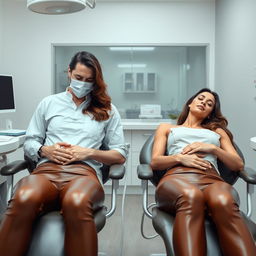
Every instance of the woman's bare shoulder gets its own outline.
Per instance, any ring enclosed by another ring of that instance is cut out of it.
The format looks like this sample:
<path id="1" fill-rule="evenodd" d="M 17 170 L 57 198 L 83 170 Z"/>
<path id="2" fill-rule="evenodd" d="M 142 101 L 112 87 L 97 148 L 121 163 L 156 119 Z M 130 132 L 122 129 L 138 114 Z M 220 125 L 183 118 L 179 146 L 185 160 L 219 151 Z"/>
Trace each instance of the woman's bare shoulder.
<path id="1" fill-rule="evenodd" d="M 217 128 L 214 132 L 215 132 L 221 136 L 227 136 L 227 134 L 225 130 L 221 128 Z"/>
<path id="2" fill-rule="evenodd" d="M 228 134 L 225 130 L 221 128 L 218 128 L 214 131 L 218 134 L 219 134 L 221 140 L 224 141 L 230 141 L 232 143 L 231 139 Z"/>
<path id="3" fill-rule="evenodd" d="M 178 126 L 173 124 L 167 123 L 160 123 L 158 127 L 157 126 L 157 131 L 161 131 L 170 132 L 172 128 L 176 127 Z"/>

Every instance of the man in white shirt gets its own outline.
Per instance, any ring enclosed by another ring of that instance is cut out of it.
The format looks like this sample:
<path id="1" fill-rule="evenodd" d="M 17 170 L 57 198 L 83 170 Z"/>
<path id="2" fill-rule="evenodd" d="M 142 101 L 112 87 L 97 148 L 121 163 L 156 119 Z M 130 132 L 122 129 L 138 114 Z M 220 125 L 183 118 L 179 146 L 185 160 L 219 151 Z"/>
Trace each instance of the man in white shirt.
<path id="1" fill-rule="evenodd" d="M 70 85 L 65 92 L 49 96 L 41 101 L 34 114 L 27 130 L 24 146 L 25 155 L 37 163 L 37 167 L 32 174 L 19 181 L 13 197 L 8 207 L 0 228 L 0 250 L 2 255 L 22 256 L 26 250 L 30 239 L 33 221 L 40 212 L 46 211 L 59 204 L 64 218 L 66 227 L 65 238 L 65 256 L 97 256 L 97 234 L 92 213 L 104 202 L 104 193 L 101 183 L 101 176 L 100 167 L 104 164 L 121 164 L 125 162 L 127 153 L 119 114 L 106 91 L 106 85 L 103 79 L 101 67 L 96 57 L 87 52 L 78 52 L 72 59 L 69 66 L 68 73 L 70 80 Z M 100 150 L 102 144 L 109 150 Z"/>

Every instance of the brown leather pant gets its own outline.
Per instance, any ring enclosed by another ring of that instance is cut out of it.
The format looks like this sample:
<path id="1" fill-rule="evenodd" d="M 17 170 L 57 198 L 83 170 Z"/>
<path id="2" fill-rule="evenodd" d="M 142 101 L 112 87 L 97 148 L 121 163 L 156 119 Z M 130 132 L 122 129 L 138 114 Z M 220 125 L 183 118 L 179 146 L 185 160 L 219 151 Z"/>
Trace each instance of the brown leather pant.
<path id="1" fill-rule="evenodd" d="M 67 256 L 97 256 L 97 234 L 93 216 L 93 212 L 103 204 L 104 198 L 104 192 L 94 170 L 90 167 L 84 164 L 72 164 L 64 166 L 48 162 L 42 164 L 34 170 L 32 174 L 19 181 L 15 189 L 14 195 L 10 201 L 3 220 L 0 227 L 0 254 L 4 256 L 22 256 L 26 251 L 30 242 L 32 228 L 33 222 L 38 214 L 42 212 L 46 212 L 59 206 L 64 217 L 66 230 L 65 233 L 65 251 Z"/>
<path id="2" fill-rule="evenodd" d="M 209 169 L 206 171 L 181 166 L 170 169 L 159 182 L 156 191 L 156 200 L 160 208 L 176 216 L 173 229 L 173 240 L 175 256 L 206 256 L 206 247 L 204 223 L 205 211 L 210 215 L 216 226 L 222 251 L 225 256 L 251 256 L 256 255 L 256 248 L 252 237 L 241 217 L 238 206 L 235 201 L 231 193 L 233 187 L 223 181 L 214 168 Z"/>

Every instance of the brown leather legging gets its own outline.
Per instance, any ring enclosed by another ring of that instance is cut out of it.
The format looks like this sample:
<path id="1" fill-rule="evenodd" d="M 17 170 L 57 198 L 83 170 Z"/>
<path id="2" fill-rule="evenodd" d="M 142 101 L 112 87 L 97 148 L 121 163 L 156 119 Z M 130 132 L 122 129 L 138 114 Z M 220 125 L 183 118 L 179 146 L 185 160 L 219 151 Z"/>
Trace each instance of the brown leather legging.
<path id="1" fill-rule="evenodd" d="M 256 255 L 256 248 L 251 235 L 241 217 L 238 206 L 235 201 L 231 193 L 233 187 L 223 181 L 214 168 L 203 171 L 197 169 L 185 167 L 176 167 L 167 171 L 159 183 L 156 190 L 156 200 L 160 208 L 175 216 L 173 231 L 173 240 L 175 256 L 206 256 L 206 247 L 204 223 L 205 211 L 210 215 L 216 226 L 222 251 L 225 256 L 251 256 Z"/>
<path id="2" fill-rule="evenodd" d="M 55 208 L 59 205 L 65 221 L 65 255 L 70 256 L 97 256 L 97 234 L 93 216 L 93 212 L 103 204 L 104 198 L 104 192 L 94 170 L 90 167 L 84 164 L 73 164 L 65 166 L 47 162 L 41 165 L 34 170 L 32 174 L 19 181 L 16 187 L 14 195 L 10 201 L 3 220 L 0 227 L 0 254 L 6 256 L 22 256 L 26 251 L 30 242 L 32 228 L 34 220 L 39 213 L 48 211 Z"/>

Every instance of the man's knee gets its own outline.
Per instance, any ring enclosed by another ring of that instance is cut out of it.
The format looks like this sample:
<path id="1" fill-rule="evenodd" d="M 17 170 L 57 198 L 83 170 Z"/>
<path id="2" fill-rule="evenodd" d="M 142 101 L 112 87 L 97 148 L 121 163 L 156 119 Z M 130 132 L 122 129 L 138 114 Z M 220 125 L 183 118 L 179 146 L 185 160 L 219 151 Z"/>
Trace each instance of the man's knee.
<path id="1" fill-rule="evenodd" d="M 82 219 L 89 216 L 90 217 L 92 216 L 93 208 L 93 203 L 89 195 L 84 192 L 80 191 L 74 191 L 65 195 L 63 199 L 62 206 L 62 211 L 64 215 L 65 216 L 73 219 L 74 218 Z"/>
<path id="2" fill-rule="evenodd" d="M 17 190 L 12 198 L 9 202 L 6 213 L 7 215 L 11 215 L 22 218 L 31 218 L 35 217 L 38 212 L 40 212 L 42 206 L 43 206 L 42 202 L 42 198 L 34 188 L 26 187 L 22 187 Z"/>
<path id="3" fill-rule="evenodd" d="M 15 188 L 13 197 L 10 201 L 10 206 L 14 206 L 19 208 L 22 209 L 27 210 L 30 208 L 38 207 L 38 206 L 42 205 L 44 197 L 46 196 L 47 190 L 46 191 L 42 190 L 43 186 L 42 186 L 45 181 L 40 179 L 39 177 L 35 177 L 31 175 L 24 178 L 18 182 Z"/>

